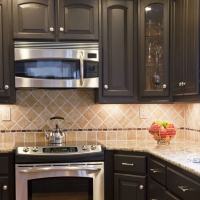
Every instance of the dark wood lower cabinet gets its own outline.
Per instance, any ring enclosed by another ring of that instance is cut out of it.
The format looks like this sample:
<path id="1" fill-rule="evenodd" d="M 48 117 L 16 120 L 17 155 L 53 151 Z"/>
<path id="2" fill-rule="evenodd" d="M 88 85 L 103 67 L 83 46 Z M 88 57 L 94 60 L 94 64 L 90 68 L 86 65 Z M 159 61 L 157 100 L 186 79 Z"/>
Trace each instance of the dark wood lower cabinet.
<path id="1" fill-rule="evenodd" d="M 119 174 L 115 173 L 114 176 L 114 199 L 117 200 L 145 200 L 146 198 L 146 177 L 144 176 L 140 176 L 124 174 Z"/>
<path id="2" fill-rule="evenodd" d="M 166 189 L 160 185 L 160 184 L 153 180 L 154 179 L 149 178 L 148 181 L 148 200 L 164 200 L 165 198 Z"/>
<path id="3" fill-rule="evenodd" d="M 0 153 L 0 200 L 14 200 L 15 198 L 14 192 L 15 190 L 14 188 L 15 186 L 14 167 L 14 153 Z"/>
<path id="4" fill-rule="evenodd" d="M 9 200 L 9 195 L 8 182 L 9 182 L 8 179 L 9 181 L 8 177 L 1 177 L 0 175 L 0 187 L 1 185 L 0 194 L 0 200 Z"/>

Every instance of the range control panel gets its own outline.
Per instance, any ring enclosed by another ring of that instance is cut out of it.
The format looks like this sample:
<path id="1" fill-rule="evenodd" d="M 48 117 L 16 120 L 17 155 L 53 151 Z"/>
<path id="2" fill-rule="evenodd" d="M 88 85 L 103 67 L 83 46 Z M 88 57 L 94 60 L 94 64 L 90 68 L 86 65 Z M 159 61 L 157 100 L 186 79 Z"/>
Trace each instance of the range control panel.
<path id="1" fill-rule="evenodd" d="M 29 147 L 23 146 L 25 147 L 17 147 L 17 149 L 16 154 L 21 155 L 65 155 L 78 154 L 91 153 L 102 152 L 102 146 L 100 145 L 84 145 L 82 146 L 52 146 L 40 147 L 42 146 L 36 147 L 38 146 Z"/>

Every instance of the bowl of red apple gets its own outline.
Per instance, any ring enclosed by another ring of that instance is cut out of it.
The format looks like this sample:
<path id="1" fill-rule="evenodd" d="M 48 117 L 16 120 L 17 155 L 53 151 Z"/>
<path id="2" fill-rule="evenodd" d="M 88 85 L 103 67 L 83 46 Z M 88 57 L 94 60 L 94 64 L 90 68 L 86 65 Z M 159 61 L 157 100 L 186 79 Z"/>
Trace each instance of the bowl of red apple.
<path id="1" fill-rule="evenodd" d="M 169 122 L 170 121 L 164 121 L 158 120 L 154 122 L 153 122 L 151 126 L 148 130 L 149 132 L 157 142 L 157 144 L 170 144 L 170 142 L 174 137 L 176 134 L 176 130 L 174 124 Z"/>

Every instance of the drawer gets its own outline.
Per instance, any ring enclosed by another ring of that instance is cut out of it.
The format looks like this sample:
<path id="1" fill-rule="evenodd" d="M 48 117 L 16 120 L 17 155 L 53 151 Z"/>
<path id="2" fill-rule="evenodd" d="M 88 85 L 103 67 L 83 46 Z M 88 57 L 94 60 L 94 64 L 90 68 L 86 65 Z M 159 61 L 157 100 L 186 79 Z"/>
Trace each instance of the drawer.
<path id="1" fill-rule="evenodd" d="M 116 155 L 115 153 L 114 158 L 114 170 L 117 171 L 125 173 L 135 174 L 136 173 L 141 173 L 146 174 L 146 156 L 141 156 L 123 155 Z"/>
<path id="2" fill-rule="evenodd" d="M 148 180 L 148 200 L 164 200 L 165 198 L 166 191 L 164 187 L 163 187 L 158 183 L 152 179 L 150 177 Z"/>
<path id="3" fill-rule="evenodd" d="M 9 173 L 9 169 L 8 165 L 9 161 L 8 163 L 8 157 L 0 157 L 0 175 L 8 174 Z"/>
<path id="4" fill-rule="evenodd" d="M 200 198 L 200 184 L 197 182 L 182 174 L 172 169 L 167 167 L 167 188 L 173 193 L 179 197 L 183 200 L 199 200 Z"/>
<path id="5" fill-rule="evenodd" d="M 154 179 L 163 185 L 165 185 L 165 165 L 153 159 L 150 159 L 149 162 L 149 175 Z"/>

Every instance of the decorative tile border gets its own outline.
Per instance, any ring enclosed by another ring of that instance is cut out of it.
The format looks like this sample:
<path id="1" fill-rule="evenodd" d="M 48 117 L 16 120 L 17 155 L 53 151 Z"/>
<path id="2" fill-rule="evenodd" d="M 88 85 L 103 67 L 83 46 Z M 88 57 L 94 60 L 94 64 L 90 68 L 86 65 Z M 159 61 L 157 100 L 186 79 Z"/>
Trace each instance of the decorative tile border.
<path id="1" fill-rule="evenodd" d="M 85 131 L 89 132 L 90 131 L 124 131 L 141 130 L 148 130 L 148 128 L 101 128 L 103 129 L 100 128 L 96 129 L 62 129 L 63 131 L 68 132 L 74 131 L 78 132 Z M 14 132 L 12 133 L 19 132 L 44 132 L 44 130 L 0 130 L 0 133 L 5 133 L 12 132 L 10 133 Z M 181 127 L 180 127 L 176 129 L 183 130 L 187 130 L 191 131 L 200 132 L 200 130 L 187 128 Z M 46 130 L 46 131 L 50 131 L 53 129 L 48 129 L 50 130 Z"/>

